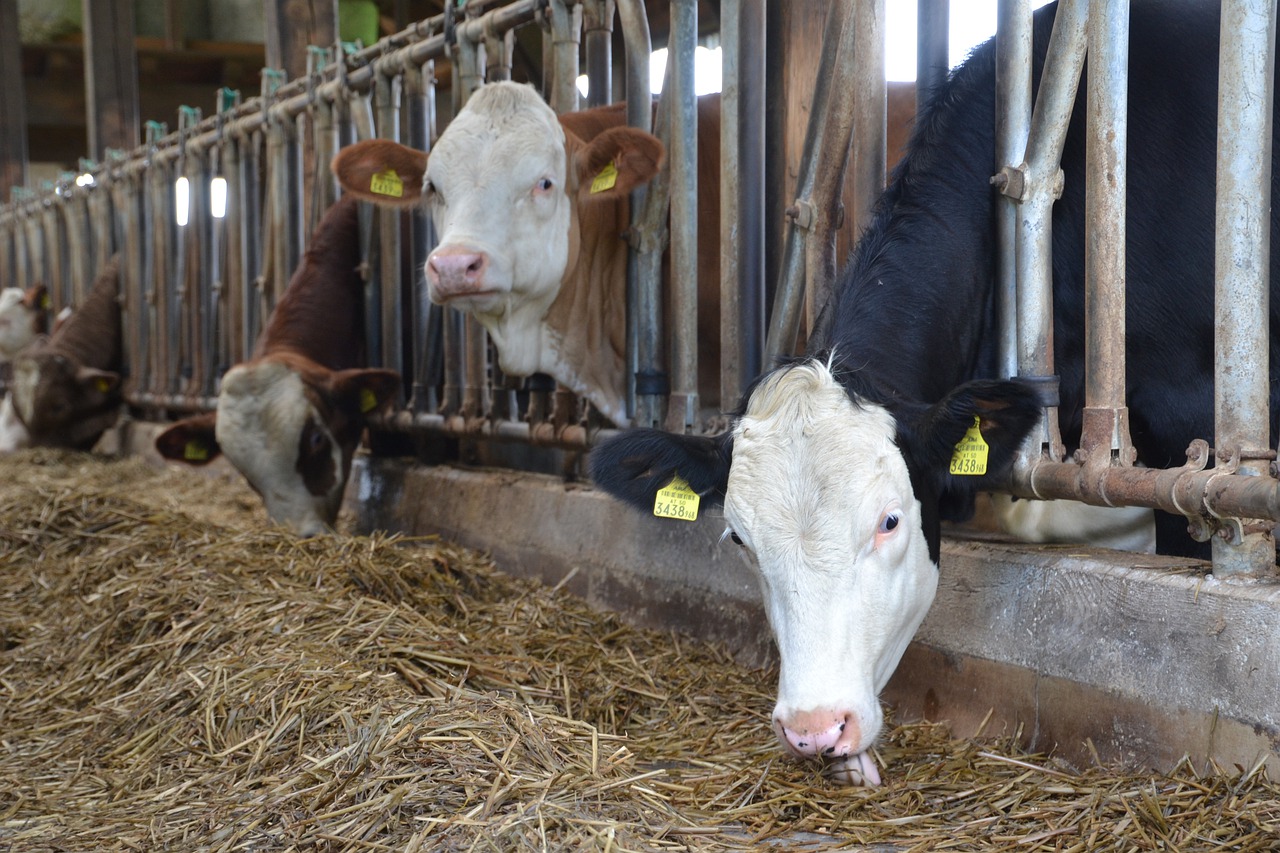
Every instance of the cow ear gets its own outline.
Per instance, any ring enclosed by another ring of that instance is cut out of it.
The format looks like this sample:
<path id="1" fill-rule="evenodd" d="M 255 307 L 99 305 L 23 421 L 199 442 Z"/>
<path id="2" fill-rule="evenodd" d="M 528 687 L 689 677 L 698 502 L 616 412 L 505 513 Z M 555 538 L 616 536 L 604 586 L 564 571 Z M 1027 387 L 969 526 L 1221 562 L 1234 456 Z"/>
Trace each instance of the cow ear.
<path id="1" fill-rule="evenodd" d="M 26 308 L 31 311 L 48 311 L 51 307 L 47 287 L 42 283 L 37 283 L 28 288 L 24 294 L 23 303 Z"/>
<path id="2" fill-rule="evenodd" d="M 912 423 L 899 419 L 899 439 L 916 464 L 920 465 L 947 505 L 967 505 L 974 493 L 1002 485 L 1023 443 L 1038 423 L 1046 402 L 1035 385 L 1017 380 L 1002 381 L 976 380 L 958 387 L 936 404 L 921 409 Z"/>
<path id="3" fill-rule="evenodd" d="M 388 140 L 372 139 L 355 143 L 340 150 L 332 161 L 331 169 L 345 191 L 363 200 L 384 206 L 405 207 L 420 203 L 428 157 L 426 153 Z"/>
<path id="4" fill-rule="evenodd" d="M 351 369 L 335 372 L 330 381 L 331 392 L 340 400 L 356 409 L 363 415 L 386 414 L 396 404 L 401 382 L 400 376 L 395 370 L 371 369 Z"/>
<path id="5" fill-rule="evenodd" d="M 76 380 L 83 387 L 92 389 L 102 394 L 111 394 L 118 389 L 120 381 L 120 375 L 116 372 L 84 367 L 80 367 L 76 373 Z"/>
<path id="6" fill-rule="evenodd" d="M 216 437 L 216 412 L 209 412 L 179 421 L 157 436 L 155 440 L 156 449 L 164 458 L 198 466 L 206 464 L 216 458 L 221 452 Z"/>
<path id="7" fill-rule="evenodd" d="M 709 437 L 677 434 L 649 429 L 636 429 L 623 432 L 605 441 L 590 453 L 590 470 L 593 481 L 606 492 L 641 510 L 652 511 L 658 491 L 668 486 L 677 475 L 704 499 L 717 504 L 724 500 L 732 454 L 732 433 Z"/>
<path id="8" fill-rule="evenodd" d="M 585 193 L 587 197 L 600 199 L 624 197 L 633 189 L 648 182 L 659 172 L 665 155 L 665 150 L 660 140 L 648 133 L 631 127 L 614 127 L 601 133 L 585 144 L 574 156 L 577 181 L 580 193 Z"/>

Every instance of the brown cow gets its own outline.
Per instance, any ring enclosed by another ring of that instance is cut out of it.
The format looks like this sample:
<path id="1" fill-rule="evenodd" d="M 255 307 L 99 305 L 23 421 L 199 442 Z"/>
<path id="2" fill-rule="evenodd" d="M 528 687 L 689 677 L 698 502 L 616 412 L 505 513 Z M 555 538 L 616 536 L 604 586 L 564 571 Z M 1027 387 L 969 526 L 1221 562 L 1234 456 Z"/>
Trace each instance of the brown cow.
<path id="1" fill-rule="evenodd" d="M 357 270 L 360 264 L 356 199 L 347 197 L 332 206 L 317 227 L 309 247 L 256 344 L 253 359 L 230 369 L 222 378 L 217 410 L 180 421 L 156 438 L 156 447 L 165 458 L 201 466 L 223 453 L 264 499 L 270 517 L 301 535 L 314 535 L 330 528 L 335 521 L 367 414 L 393 406 L 401 380 L 395 371 L 364 368 L 364 283 Z"/>
<path id="2" fill-rule="evenodd" d="M 49 446 L 88 450 L 117 419 L 120 403 L 120 377 L 122 342 L 119 296 L 119 258 L 113 258 L 98 275 L 82 307 L 56 329 L 49 339 L 39 339 L 18 354 L 13 363 L 14 377 L 12 391 L 0 416 L 0 452 L 31 446 Z"/>

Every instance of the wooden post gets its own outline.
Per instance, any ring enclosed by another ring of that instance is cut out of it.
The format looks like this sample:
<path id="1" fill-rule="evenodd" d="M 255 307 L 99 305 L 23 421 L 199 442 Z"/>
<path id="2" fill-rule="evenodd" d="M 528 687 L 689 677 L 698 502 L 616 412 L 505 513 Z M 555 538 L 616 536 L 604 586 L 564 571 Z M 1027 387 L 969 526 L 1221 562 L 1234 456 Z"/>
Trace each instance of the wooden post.
<path id="1" fill-rule="evenodd" d="M 0 204 L 8 201 L 12 187 L 25 185 L 28 154 L 27 143 L 27 123 L 18 21 L 18 0 L 0 0 Z"/>
<path id="2" fill-rule="evenodd" d="M 141 143 L 138 101 L 138 79 L 133 0 L 82 0 L 85 43 L 85 73 L 89 148 L 92 158 L 103 160 L 107 148 L 130 150 Z"/>
<path id="3" fill-rule="evenodd" d="M 267 67 L 284 69 L 289 80 L 303 76 L 307 69 L 307 45 L 331 46 L 336 42 L 338 31 L 338 0 L 264 0 L 264 13 L 266 28 L 265 50 Z"/>

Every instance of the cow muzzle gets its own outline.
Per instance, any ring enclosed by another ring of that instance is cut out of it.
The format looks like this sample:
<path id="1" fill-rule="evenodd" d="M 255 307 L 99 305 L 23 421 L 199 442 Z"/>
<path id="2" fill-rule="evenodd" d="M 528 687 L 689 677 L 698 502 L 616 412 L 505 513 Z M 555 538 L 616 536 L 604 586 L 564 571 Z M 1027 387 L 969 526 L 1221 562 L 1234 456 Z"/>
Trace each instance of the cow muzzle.
<path id="1" fill-rule="evenodd" d="M 452 299 L 487 295 L 486 278 L 489 262 L 487 254 L 462 247 L 444 247 L 429 255 L 425 270 L 432 300 L 437 303 L 443 303 Z"/>
<path id="2" fill-rule="evenodd" d="M 822 709 L 793 713 L 784 718 L 775 714 L 773 721 L 775 732 L 783 746 L 796 757 L 821 760 L 826 764 L 825 775 L 843 784 L 877 786 L 882 782 L 874 762 L 865 750 L 857 751 L 862 738 L 862 727 L 856 715 L 850 712 Z"/>

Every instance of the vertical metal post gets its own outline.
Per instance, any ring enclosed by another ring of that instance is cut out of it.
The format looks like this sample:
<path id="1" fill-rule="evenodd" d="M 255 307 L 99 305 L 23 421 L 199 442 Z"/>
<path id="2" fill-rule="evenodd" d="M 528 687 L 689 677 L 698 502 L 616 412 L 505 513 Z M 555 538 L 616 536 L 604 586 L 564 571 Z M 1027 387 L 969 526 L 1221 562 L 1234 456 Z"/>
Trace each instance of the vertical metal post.
<path id="1" fill-rule="evenodd" d="M 551 18 L 553 74 L 549 101 L 557 112 L 569 112 L 578 110 L 578 93 L 575 81 L 578 75 L 579 48 L 583 14 L 581 3 L 574 0 L 549 0 L 549 13 Z"/>
<path id="2" fill-rule="evenodd" d="M 949 22 L 950 0 L 917 0 L 917 68 L 916 93 L 917 115 L 928 102 L 932 93 L 938 89 L 947 78 L 949 71 Z"/>
<path id="3" fill-rule="evenodd" d="M 1086 457 L 1086 469 L 1096 476 L 1111 464 L 1129 465 L 1134 461 L 1125 402 L 1125 279 L 1127 103 L 1129 0 L 1096 0 L 1089 18 L 1087 99 L 1088 107 L 1085 213 L 1085 303 L 1086 381 L 1081 448 Z"/>
<path id="4" fill-rule="evenodd" d="M 684 432 L 696 422 L 698 411 L 697 326 L 697 106 L 694 84 L 694 55 L 697 44 L 697 0 L 676 0 L 671 4 L 670 75 L 663 98 L 669 101 L 671 111 L 670 166 L 671 218 L 671 269 L 680 272 L 671 276 L 672 392 L 665 427 L 671 432 Z"/>
<path id="5" fill-rule="evenodd" d="M 400 320 L 403 315 L 403 298 L 400 277 L 401 240 L 400 225 L 401 212 L 393 208 L 379 208 L 378 213 L 379 256 L 378 271 L 381 284 L 382 340 L 381 364 L 404 375 L 402 326 Z M 400 87 L 399 78 L 380 73 L 375 77 L 374 102 L 379 137 L 399 141 L 401 136 L 400 127 Z"/>
<path id="6" fill-rule="evenodd" d="M 431 221 L 427 215 L 412 216 L 410 238 L 413 305 L 412 339 L 413 373 L 409 406 L 415 414 L 438 411 L 437 389 L 443 378 L 442 322 L 444 309 L 429 302 L 425 285 L 421 280 L 426 259 L 435 243 Z M 407 68 L 404 77 L 406 120 L 406 142 L 410 147 L 430 153 L 435 122 L 434 98 L 435 94 L 434 62 L 428 62 L 425 66 Z"/>
<path id="7" fill-rule="evenodd" d="M 1059 5 L 1033 113 L 1024 169 L 1020 170 L 1022 187 L 1017 236 L 1017 276 L 1018 364 L 1020 376 L 1049 378 L 1053 373 L 1052 296 L 1052 205 L 1061 194 L 1063 177 L 1059 162 L 1083 64 L 1086 45 L 1087 0 L 1062 0 Z M 1039 443 L 1055 462 L 1063 457 L 1055 400 L 1043 422 Z M 1002 188 L 1009 192 L 1011 183 Z"/>
<path id="8" fill-rule="evenodd" d="M 885 46 L 884 28 L 885 0 L 861 0 L 855 7 L 853 24 L 853 55 L 855 95 L 853 104 L 854 116 L 851 147 L 847 169 L 852 173 L 854 191 L 850 209 L 844 213 L 854 222 L 853 234 L 861 233 L 869 221 L 871 209 L 884 189 L 886 168 L 887 97 L 884 70 Z"/>
<path id="9" fill-rule="evenodd" d="M 1215 270 L 1215 465 L 1248 476 L 1269 477 L 1269 314 L 1272 130 L 1276 21 L 1276 4 L 1267 0 L 1223 0 L 1221 20 Z M 1229 522 L 1212 541 L 1215 574 L 1275 573 L 1275 546 L 1271 523 L 1245 525 Z"/>
<path id="10" fill-rule="evenodd" d="M 466 422 L 473 423 L 486 416 L 490 410 L 488 355 L 488 335 L 483 326 L 474 317 L 467 315 L 463 323 L 465 363 L 461 413 Z M 458 27 L 458 60 L 454 67 L 460 81 L 460 94 L 459 109 L 463 108 L 468 100 L 484 79 L 484 53 L 478 49 L 478 44 L 466 37 L 466 27 Z"/>
<path id="11" fill-rule="evenodd" d="M 1032 14 L 1029 0 L 1000 0 L 998 10 L 996 83 L 996 160 L 992 167 L 997 171 L 1023 163 L 1032 110 Z M 996 201 L 997 244 L 997 308 L 1000 325 L 999 363 L 1001 376 L 1012 377 L 1018 374 L 1016 245 L 1018 206 L 1016 199 L 1002 194 Z"/>
<path id="12" fill-rule="evenodd" d="M 615 0 L 586 0 L 583 4 L 584 12 L 585 45 L 588 83 L 587 105 L 592 108 L 612 103 L 612 31 L 615 12 Z"/>

